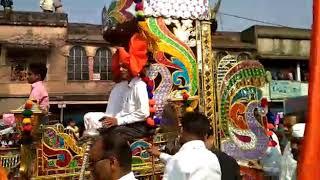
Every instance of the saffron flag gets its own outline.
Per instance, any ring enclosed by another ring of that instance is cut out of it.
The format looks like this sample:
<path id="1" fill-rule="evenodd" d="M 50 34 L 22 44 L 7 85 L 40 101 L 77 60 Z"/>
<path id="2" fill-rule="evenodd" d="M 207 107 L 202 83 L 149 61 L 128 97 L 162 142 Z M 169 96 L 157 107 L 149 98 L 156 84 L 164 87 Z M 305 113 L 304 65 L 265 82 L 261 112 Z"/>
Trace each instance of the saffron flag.
<path id="1" fill-rule="evenodd" d="M 304 137 L 304 141 L 300 158 L 299 162 L 298 173 L 298 179 L 303 180 L 312 180 L 316 179 L 320 177 L 320 168 L 319 164 L 320 156 L 319 150 L 320 144 L 320 85 L 320 0 L 313 0 L 313 15 L 312 36 L 310 68 L 309 67 L 310 75 L 309 85 L 308 104 L 308 119 L 306 123 L 306 129 Z"/>

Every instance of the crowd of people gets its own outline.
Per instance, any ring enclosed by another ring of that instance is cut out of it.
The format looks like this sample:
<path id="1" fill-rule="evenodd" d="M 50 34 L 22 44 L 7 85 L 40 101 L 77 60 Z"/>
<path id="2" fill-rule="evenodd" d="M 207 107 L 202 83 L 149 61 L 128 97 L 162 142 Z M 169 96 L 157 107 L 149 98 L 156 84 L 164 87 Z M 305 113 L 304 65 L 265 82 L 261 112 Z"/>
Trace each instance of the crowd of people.
<path id="1" fill-rule="evenodd" d="M 216 150 L 212 145 L 213 140 L 210 134 L 211 128 L 208 118 L 197 111 L 191 113 L 187 113 L 182 117 L 181 124 L 182 124 L 181 131 L 179 132 L 181 147 L 177 153 L 173 155 L 160 152 L 157 147 L 152 147 L 148 150 L 151 154 L 160 158 L 166 165 L 163 177 L 164 180 L 193 180 L 236 179 L 240 179 L 240 168 L 236 161 L 231 157 L 223 153 Z M 115 129 L 103 133 L 101 137 L 95 142 L 91 150 L 92 170 L 94 179 L 99 180 L 107 179 L 116 180 L 136 180 L 131 170 L 131 162 L 132 158 L 129 141 L 121 132 Z"/>

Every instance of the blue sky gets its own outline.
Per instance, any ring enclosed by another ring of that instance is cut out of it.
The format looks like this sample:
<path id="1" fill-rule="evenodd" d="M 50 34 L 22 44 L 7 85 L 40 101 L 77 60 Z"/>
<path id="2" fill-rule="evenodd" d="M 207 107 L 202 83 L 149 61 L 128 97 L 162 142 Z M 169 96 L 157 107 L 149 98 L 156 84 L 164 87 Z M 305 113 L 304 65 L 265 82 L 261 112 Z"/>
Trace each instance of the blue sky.
<path id="1" fill-rule="evenodd" d="M 310 28 L 312 21 L 312 0 L 222 0 L 222 4 L 220 10 L 221 12 L 235 15 L 264 21 L 291 27 L 306 28 Z M 97 24 L 101 24 L 101 11 L 107 0 L 62 0 L 63 2 L 65 11 L 69 14 L 69 22 L 81 22 Z M 229 31 L 241 31 L 252 25 L 259 23 L 242 19 L 220 15 L 218 17 L 220 30 Z M 35 11 L 40 11 L 39 0 L 14 0 L 14 5 L 16 10 Z"/>

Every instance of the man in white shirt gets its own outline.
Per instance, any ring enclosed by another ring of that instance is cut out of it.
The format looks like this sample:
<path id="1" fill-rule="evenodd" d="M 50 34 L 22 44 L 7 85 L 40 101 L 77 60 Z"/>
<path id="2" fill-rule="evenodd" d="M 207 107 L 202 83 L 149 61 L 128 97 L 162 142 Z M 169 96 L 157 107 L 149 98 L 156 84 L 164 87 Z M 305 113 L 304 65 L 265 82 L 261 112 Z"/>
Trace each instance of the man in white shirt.
<path id="1" fill-rule="evenodd" d="M 149 98 L 147 90 L 147 84 L 140 78 L 143 74 L 143 70 L 145 69 L 148 57 L 147 56 L 147 47 L 148 45 L 146 39 L 141 34 L 135 33 L 130 41 L 129 48 L 129 54 L 123 47 L 119 47 L 114 55 L 112 59 L 113 63 L 112 67 L 114 74 L 120 74 L 122 79 L 128 80 L 129 83 L 119 91 L 115 91 L 116 94 L 121 95 L 120 99 L 110 102 L 108 106 L 111 108 L 114 113 L 106 114 L 105 118 L 101 119 L 103 126 L 105 130 L 110 128 L 115 129 L 123 134 L 130 140 L 132 140 L 136 138 L 140 138 L 146 135 L 150 130 L 145 122 L 146 118 L 150 115 L 149 108 Z"/>
<path id="2" fill-rule="evenodd" d="M 217 156 L 207 149 L 204 142 L 206 138 L 210 125 L 209 121 L 205 116 L 200 113 L 186 113 L 181 120 L 182 128 L 181 132 L 180 143 L 183 144 L 179 151 L 175 155 L 171 156 L 167 154 L 161 154 L 160 158 L 167 162 L 163 179 L 166 180 L 221 180 L 221 170 L 219 162 Z"/>
<path id="3" fill-rule="evenodd" d="M 292 126 L 292 132 L 291 134 L 292 136 L 290 140 L 284 150 L 283 155 L 281 159 L 281 167 L 280 180 L 296 180 L 297 178 L 297 161 L 299 158 L 299 156 L 304 136 L 305 128 L 305 123 L 299 123 Z"/>
<path id="4" fill-rule="evenodd" d="M 124 137 L 116 131 L 110 131 L 99 138 L 94 144 L 91 149 L 90 154 L 91 165 L 90 166 L 92 174 L 94 180 L 137 180 L 131 170 L 132 155 L 131 151 L 130 146 Z"/>
<path id="5" fill-rule="evenodd" d="M 107 116 L 103 122 L 103 126 L 106 128 L 112 128 L 125 135 L 130 140 L 137 138 L 143 137 L 149 130 L 146 124 L 145 119 L 150 115 L 149 108 L 149 101 L 146 82 L 145 84 L 140 77 L 136 77 L 132 78 L 132 77 L 128 72 L 126 68 L 121 68 L 122 74 L 128 74 L 129 84 L 127 84 L 127 90 L 124 95 L 123 100 L 122 107 L 119 113 L 114 116 Z"/>
<path id="6" fill-rule="evenodd" d="M 122 110 L 122 106 L 124 102 L 125 96 L 127 92 L 129 89 L 127 80 L 122 80 L 122 81 L 115 84 L 111 92 L 108 101 L 108 103 L 105 114 L 104 112 L 90 112 L 84 115 L 84 121 L 85 129 L 98 129 L 102 128 L 102 122 L 98 121 L 106 117 L 115 117 Z"/>

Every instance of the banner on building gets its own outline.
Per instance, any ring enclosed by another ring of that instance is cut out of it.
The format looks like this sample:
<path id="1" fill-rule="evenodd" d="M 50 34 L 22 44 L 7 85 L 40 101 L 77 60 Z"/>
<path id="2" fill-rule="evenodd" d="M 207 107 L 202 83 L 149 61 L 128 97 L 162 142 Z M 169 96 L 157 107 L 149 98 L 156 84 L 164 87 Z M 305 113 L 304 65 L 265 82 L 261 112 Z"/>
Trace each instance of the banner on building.
<path id="1" fill-rule="evenodd" d="M 301 84 L 300 82 L 292 81 L 281 80 L 279 81 L 271 81 L 270 84 L 270 98 L 273 99 L 282 99 L 286 98 L 297 97 L 302 96 L 302 91 Z"/>

